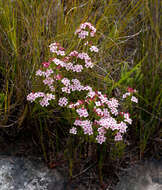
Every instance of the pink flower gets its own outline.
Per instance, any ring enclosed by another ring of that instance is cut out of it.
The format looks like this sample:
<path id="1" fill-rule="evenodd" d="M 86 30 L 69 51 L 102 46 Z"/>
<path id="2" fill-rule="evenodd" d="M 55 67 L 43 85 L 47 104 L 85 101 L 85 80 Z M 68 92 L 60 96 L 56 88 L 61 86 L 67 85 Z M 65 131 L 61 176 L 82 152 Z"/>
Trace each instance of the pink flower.
<path id="1" fill-rule="evenodd" d="M 69 107 L 70 109 L 75 107 L 73 103 L 72 102 L 68 105 L 68 109 Z"/>
<path id="2" fill-rule="evenodd" d="M 128 87 L 127 91 L 128 89 L 128 92 L 132 93 L 136 92 L 136 90 L 130 87 Z"/>
<path id="3" fill-rule="evenodd" d="M 68 55 L 71 56 L 76 56 L 74 57 L 78 56 L 78 52 L 74 50 L 75 51 L 73 51 Z"/>
<path id="4" fill-rule="evenodd" d="M 85 39 L 86 37 L 87 35 L 88 37 L 89 33 L 90 32 L 82 30 L 78 33 L 78 37 L 81 39 Z"/>
<path id="5" fill-rule="evenodd" d="M 70 88 L 66 87 L 62 87 L 61 89 L 63 93 L 64 92 L 70 94 L 71 90 L 70 92 Z"/>
<path id="6" fill-rule="evenodd" d="M 35 101 L 37 99 L 35 98 L 43 97 L 46 95 L 42 92 L 37 92 L 35 93 L 33 92 L 27 95 L 27 100 L 31 102 Z"/>
<path id="7" fill-rule="evenodd" d="M 81 125 L 80 125 L 82 128 L 84 132 L 84 134 L 92 135 L 93 133 L 92 122 L 88 120 L 83 120 L 82 122 L 81 120 Z"/>
<path id="8" fill-rule="evenodd" d="M 43 62 L 42 65 L 46 68 L 48 68 L 50 64 L 49 62 Z"/>
<path id="9" fill-rule="evenodd" d="M 103 111 L 99 108 L 98 108 L 94 110 L 97 114 L 99 116 L 103 116 Z"/>
<path id="10" fill-rule="evenodd" d="M 78 64 L 74 66 L 73 67 L 73 72 L 81 72 L 83 70 L 83 66 Z"/>
<path id="11" fill-rule="evenodd" d="M 96 101 L 98 102 L 95 102 L 96 106 L 101 106 L 102 105 L 100 101 Z"/>
<path id="12" fill-rule="evenodd" d="M 69 133 L 73 134 L 77 134 L 77 129 L 74 127 L 72 127 L 69 132 Z"/>
<path id="13" fill-rule="evenodd" d="M 82 120 L 76 119 L 74 123 L 74 125 L 79 126 L 83 125 L 82 124 Z"/>
<path id="14" fill-rule="evenodd" d="M 118 110 L 114 107 L 110 109 L 111 113 L 116 116 L 118 115 Z"/>
<path id="15" fill-rule="evenodd" d="M 52 100 L 53 99 L 54 100 L 55 99 L 55 95 L 51 94 L 52 93 L 48 93 L 47 92 L 46 97 L 48 100 Z"/>
<path id="16" fill-rule="evenodd" d="M 120 133 L 118 132 L 116 135 L 114 140 L 117 141 L 121 141 L 122 139 L 122 137 Z"/>
<path id="17" fill-rule="evenodd" d="M 61 51 L 66 50 L 62 47 L 59 47 L 60 52 Z"/>
<path id="18" fill-rule="evenodd" d="M 40 99 L 40 105 L 43 107 L 47 107 L 49 104 L 48 100 L 45 96 L 41 101 Z"/>
<path id="19" fill-rule="evenodd" d="M 124 113 L 124 121 L 130 124 L 132 124 L 132 120 L 129 116 L 129 113 Z"/>
<path id="20" fill-rule="evenodd" d="M 43 81 L 44 84 L 50 86 L 52 85 L 54 81 L 53 78 L 49 77 L 44 80 Z"/>
<path id="21" fill-rule="evenodd" d="M 86 64 L 85 65 L 86 68 L 93 68 L 94 64 L 89 60 L 85 60 Z"/>
<path id="22" fill-rule="evenodd" d="M 100 144 L 104 143 L 106 141 L 106 137 L 103 135 L 98 135 L 96 138 L 97 142 Z"/>
<path id="23" fill-rule="evenodd" d="M 94 37 L 95 33 L 93 30 L 90 34 L 91 37 Z"/>
<path id="24" fill-rule="evenodd" d="M 51 84 L 49 87 L 52 92 L 56 91 L 55 90 L 55 89 Z"/>
<path id="25" fill-rule="evenodd" d="M 104 119 L 105 117 L 109 118 L 110 116 L 110 114 L 107 108 L 104 108 L 103 111 L 103 115 Z"/>
<path id="26" fill-rule="evenodd" d="M 88 113 L 86 109 L 82 108 L 78 109 L 76 111 L 79 115 L 81 117 L 88 117 L 89 114 Z"/>
<path id="27" fill-rule="evenodd" d="M 58 73 L 55 77 L 56 80 L 61 80 L 62 76 L 59 74 Z"/>
<path id="28" fill-rule="evenodd" d="M 54 101 L 55 97 L 53 94 L 44 94 L 44 95 L 43 99 L 39 101 L 41 106 L 43 107 L 47 107 L 49 104 L 49 100 L 52 100 L 53 99 Z"/>
<path id="29" fill-rule="evenodd" d="M 61 67 L 65 67 L 66 64 L 61 60 L 56 58 L 55 57 L 52 61 L 58 66 L 60 65 Z"/>
<path id="30" fill-rule="evenodd" d="M 67 62 L 69 61 L 70 57 L 67 56 L 63 58 L 62 61 L 66 63 Z"/>
<path id="31" fill-rule="evenodd" d="M 109 129 L 109 128 L 113 130 L 114 130 L 114 126 L 116 130 L 117 126 L 117 122 L 114 118 L 110 117 L 104 117 L 106 118 L 101 118 L 98 123 L 99 123 L 99 125 L 107 129 Z"/>
<path id="32" fill-rule="evenodd" d="M 104 127 L 100 127 L 96 130 L 99 132 L 99 135 L 103 135 L 106 134 L 106 131 Z"/>
<path id="33" fill-rule="evenodd" d="M 73 68 L 73 64 L 70 62 L 66 64 L 65 67 L 67 71 L 74 69 Z"/>
<path id="34" fill-rule="evenodd" d="M 27 95 L 27 100 L 31 102 L 35 101 L 36 97 L 35 98 L 35 93 L 31 92 L 33 93 L 31 93 Z"/>
<path id="35" fill-rule="evenodd" d="M 64 107 L 68 104 L 68 101 L 66 97 L 62 97 L 64 98 L 60 98 L 58 104 L 59 106 Z"/>
<path id="36" fill-rule="evenodd" d="M 53 70 L 51 69 L 47 69 L 45 73 L 44 71 L 44 76 L 47 77 L 49 77 L 52 73 L 53 75 Z"/>
<path id="37" fill-rule="evenodd" d="M 93 91 L 89 91 L 89 92 L 86 97 L 87 98 L 89 97 L 92 98 L 97 94 Z"/>
<path id="38" fill-rule="evenodd" d="M 60 81 L 66 86 L 69 86 L 70 84 L 70 80 L 68 78 L 64 78 Z"/>
<path id="39" fill-rule="evenodd" d="M 117 99 L 115 98 L 111 98 L 110 102 L 109 100 L 108 102 L 108 106 L 110 109 L 117 108 L 119 105 L 119 103 Z"/>
<path id="40" fill-rule="evenodd" d="M 122 122 L 118 124 L 119 128 L 119 132 L 121 133 L 125 133 L 127 128 L 127 127 L 126 123 Z"/>
<path id="41" fill-rule="evenodd" d="M 96 32 L 96 28 L 94 26 L 93 27 L 91 23 L 87 22 L 84 23 L 82 23 L 79 28 L 79 30 L 78 28 L 75 32 L 75 35 L 78 34 L 78 37 L 81 39 L 85 39 L 87 35 L 88 37 L 89 33 L 88 31 L 86 31 L 87 26 L 90 31 L 90 36 L 93 37 L 94 37 L 94 36 Z"/>
<path id="42" fill-rule="evenodd" d="M 64 56 L 65 54 L 64 48 L 59 45 L 61 44 L 54 42 L 56 43 L 52 43 L 49 47 L 50 47 L 50 51 L 53 53 L 56 53 L 58 55 Z"/>
<path id="43" fill-rule="evenodd" d="M 78 101 L 79 105 L 84 104 L 84 100 L 78 100 L 77 103 Z"/>
<path id="44" fill-rule="evenodd" d="M 57 46 L 58 44 L 57 43 L 54 43 L 50 44 L 49 48 L 50 46 L 50 50 L 53 54 L 54 53 L 56 52 L 58 47 Z"/>
<path id="45" fill-rule="evenodd" d="M 126 92 L 128 93 L 123 94 L 123 99 L 124 99 L 128 96 L 130 96 L 130 92 Z"/>
<path id="46" fill-rule="evenodd" d="M 42 76 L 44 72 L 39 69 L 39 70 L 36 71 L 36 76 Z"/>
<path id="47" fill-rule="evenodd" d="M 95 46 L 91 46 L 90 49 L 91 52 L 96 52 L 96 53 L 100 50 Z"/>
<path id="48" fill-rule="evenodd" d="M 131 99 L 132 102 L 138 103 L 138 99 L 134 96 L 132 96 Z"/>

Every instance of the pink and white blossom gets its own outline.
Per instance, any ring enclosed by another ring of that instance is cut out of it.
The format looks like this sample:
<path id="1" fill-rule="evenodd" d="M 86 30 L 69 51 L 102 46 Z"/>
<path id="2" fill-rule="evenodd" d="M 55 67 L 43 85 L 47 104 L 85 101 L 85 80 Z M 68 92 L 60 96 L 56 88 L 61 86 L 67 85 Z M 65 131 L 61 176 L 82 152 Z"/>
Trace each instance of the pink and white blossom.
<path id="1" fill-rule="evenodd" d="M 70 88 L 66 86 L 61 88 L 62 92 L 64 92 L 68 94 L 72 93 L 71 92 Z"/>
<path id="2" fill-rule="evenodd" d="M 123 121 L 118 124 L 119 128 L 119 132 L 122 133 L 126 133 L 126 130 L 128 126 L 127 127 L 126 123 L 124 123 Z"/>
<path id="3" fill-rule="evenodd" d="M 51 86 L 53 84 L 54 80 L 53 78 L 49 77 L 47 77 L 47 78 L 43 80 L 43 83 L 46 85 Z"/>
<path id="4" fill-rule="evenodd" d="M 95 46 L 91 46 L 90 49 L 91 52 L 96 52 L 96 53 L 100 50 Z"/>
<path id="5" fill-rule="evenodd" d="M 138 103 L 138 99 L 134 96 L 132 96 L 131 99 L 132 102 Z"/>
<path id="6" fill-rule="evenodd" d="M 124 113 L 124 121 L 130 124 L 132 124 L 132 120 L 129 116 L 129 113 Z"/>
<path id="7" fill-rule="evenodd" d="M 89 114 L 88 113 L 86 109 L 84 108 L 79 108 L 81 109 L 77 109 L 76 111 L 80 117 L 88 117 Z"/>
<path id="8" fill-rule="evenodd" d="M 96 33 L 96 29 L 91 23 L 87 22 L 86 22 L 82 24 L 81 24 L 79 28 L 75 31 L 75 35 L 79 35 L 77 36 L 81 39 L 85 39 L 87 35 L 88 36 L 91 35 L 89 36 L 94 37 L 95 33 Z M 89 31 L 86 30 L 87 28 L 88 30 Z M 89 33 L 90 31 L 90 35 Z"/>
<path id="9" fill-rule="evenodd" d="M 70 80 L 68 78 L 64 78 L 60 81 L 66 86 L 69 86 L 70 84 Z"/>
<path id="10" fill-rule="evenodd" d="M 36 76 L 43 76 L 44 74 L 43 75 L 44 72 L 39 69 L 39 70 L 36 71 Z"/>
<path id="11" fill-rule="evenodd" d="M 65 107 L 68 103 L 68 101 L 66 97 L 62 97 L 64 98 L 60 98 L 58 102 L 58 105 L 62 107 Z"/>
<path id="12" fill-rule="evenodd" d="M 48 68 L 50 64 L 49 62 L 43 62 L 42 65 L 46 68 Z"/>
<path id="13" fill-rule="evenodd" d="M 97 143 L 101 144 L 105 142 L 106 141 L 106 137 L 103 135 L 98 135 L 96 138 Z"/>
<path id="14" fill-rule="evenodd" d="M 127 93 L 123 94 L 123 99 L 124 99 L 128 96 L 130 96 L 130 92 L 125 92 Z"/>
<path id="15" fill-rule="evenodd" d="M 117 133 L 114 140 L 117 141 L 121 141 L 122 139 L 122 135 L 119 133 Z"/>
<path id="16" fill-rule="evenodd" d="M 73 134 L 77 134 L 77 130 L 76 127 L 72 127 L 69 132 L 69 133 Z"/>

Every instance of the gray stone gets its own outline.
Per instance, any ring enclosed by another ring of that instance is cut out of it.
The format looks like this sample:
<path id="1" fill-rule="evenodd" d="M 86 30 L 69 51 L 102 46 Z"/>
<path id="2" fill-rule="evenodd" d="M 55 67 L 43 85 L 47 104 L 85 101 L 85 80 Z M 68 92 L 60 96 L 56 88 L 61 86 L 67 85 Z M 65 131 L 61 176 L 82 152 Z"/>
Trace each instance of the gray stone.
<path id="1" fill-rule="evenodd" d="M 20 157 L 8 156 L 0 156 L 0 190 L 62 190 L 66 189 L 65 186 L 66 184 L 65 177 L 60 174 L 56 169 L 50 169 L 45 165 L 41 159 L 32 159 Z"/>
<path id="2" fill-rule="evenodd" d="M 116 187 L 115 190 L 162 190 L 162 161 L 147 161 L 147 162 L 140 164 L 134 166 L 126 170 L 126 173 L 121 177 L 119 182 Z"/>

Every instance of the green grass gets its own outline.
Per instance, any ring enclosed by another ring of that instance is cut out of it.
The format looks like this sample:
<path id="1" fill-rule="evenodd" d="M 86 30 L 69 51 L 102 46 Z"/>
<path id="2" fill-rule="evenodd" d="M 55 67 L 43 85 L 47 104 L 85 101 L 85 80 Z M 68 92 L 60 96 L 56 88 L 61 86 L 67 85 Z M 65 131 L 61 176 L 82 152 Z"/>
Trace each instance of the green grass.
<path id="1" fill-rule="evenodd" d="M 27 122 L 30 127 L 37 132 L 45 159 L 48 160 L 48 149 L 52 147 L 53 152 L 59 152 L 63 146 L 67 153 L 69 146 L 66 146 L 66 138 L 69 136 L 68 131 L 70 126 L 66 126 L 66 115 L 62 115 L 56 105 L 52 106 L 47 109 L 42 109 L 38 106 L 27 102 L 26 99 L 27 94 L 33 90 L 41 88 L 41 84 L 35 77 L 35 71 L 40 68 L 41 62 L 46 61 L 50 58 L 49 48 L 49 44 L 55 41 L 59 42 L 69 51 L 79 46 L 73 34 L 80 23 L 87 21 L 91 22 L 98 30 L 97 37 L 95 42 L 99 45 L 100 51 L 99 55 L 95 58 L 96 65 L 93 71 L 89 73 L 90 77 L 87 82 L 106 92 L 111 97 L 119 94 L 129 86 L 136 88 L 138 92 L 139 104 L 130 112 L 134 117 L 134 121 L 128 132 L 127 138 L 133 146 L 137 146 L 139 158 L 141 158 L 148 153 L 153 146 L 155 139 L 161 139 L 160 126 L 162 119 L 162 64 L 160 61 L 160 24 L 161 20 L 160 13 L 160 0 L 125 0 L 111 0 L 107 1 L 103 0 L 85 0 L 81 1 L 77 0 L 66 1 L 40 0 L 16 0 L 11 2 L 10 0 L 0 0 L 0 83 L 0 125 L 3 131 L 4 127 L 10 125 L 18 131 L 26 127 L 23 123 Z M 94 145 L 85 145 L 84 141 L 75 149 L 71 151 L 77 152 L 80 147 L 87 147 L 82 148 L 85 152 L 89 150 L 91 146 L 95 146 L 94 151 L 95 156 L 98 148 Z M 101 169 L 101 159 L 104 164 L 104 156 L 99 158 L 99 166 Z M 71 157 L 67 156 L 70 161 L 70 166 L 72 167 Z M 120 153 L 114 152 L 115 148 L 112 153 L 119 156 Z M 107 151 L 109 156 L 110 146 Z"/>

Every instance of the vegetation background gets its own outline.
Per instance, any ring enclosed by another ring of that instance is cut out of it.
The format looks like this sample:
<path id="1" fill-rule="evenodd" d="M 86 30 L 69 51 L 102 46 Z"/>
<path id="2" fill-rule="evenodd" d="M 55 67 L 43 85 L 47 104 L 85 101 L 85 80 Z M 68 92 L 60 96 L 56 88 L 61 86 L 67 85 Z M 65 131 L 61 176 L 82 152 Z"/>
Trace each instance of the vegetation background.
<path id="1" fill-rule="evenodd" d="M 14 141 L 18 138 L 28 137 L 39 149 L 46 162 L 50 165 L 62 151 L 64 159 L 69 160 L 69 171 L 71 176 L 75 175 L 76 163 L 82 163 L 82 160 L 88 160 L 97 165 L 100 182 L 102 183 L 107 170 L 111 167 L 115 170 L 128 161 L 128 163 L 150 157 L 160 158 L 161 129 L 162 117 L 162 66 L 160 50 L 160 44 L 161 18 L 160 14 L 161 0 L 49 0 L 0 0 L 0 139 L 3 135 L 8 139 Z M 100 52 L 98 57 L 96 57 L 96 65 L 93 72 L 89 73 L 88 83 L 92 84 L 97 80 L 97 88 L 102 88 L 111 97 L 121 95 L 121 89 L 125 89 L 129 86 L 138 90 L 139 104 L 130 110 L 133 120 L 133 124 L 128 130 L 124 144 L 111 144 L 105 147 L 94 144 L 89 144 L 77 137 L 74 138 L 69 135 L 69 127 L 66 121 L 67 114 L 62 112 L 57 106 L 50 107 L 42 109 L 40 106 L 27 102 L 26 97 L 32 90 L 42 88 L 39 82 L 35 76 L 35 71 L 42 66 L 40 64 L 50 58 L 49 44 L 55 41 L 59 42 L 70 50 L 77 45 L 73 37 L 74 32 L 79 25 L 86 21 L 90 22 L 98 29 L 97 41 Z"/>

